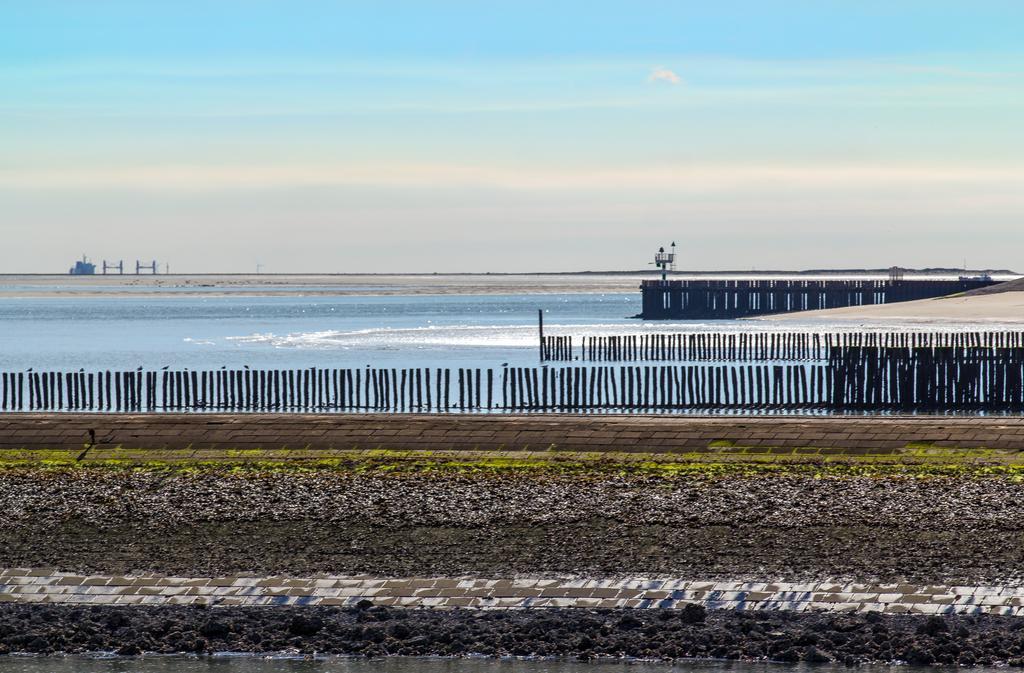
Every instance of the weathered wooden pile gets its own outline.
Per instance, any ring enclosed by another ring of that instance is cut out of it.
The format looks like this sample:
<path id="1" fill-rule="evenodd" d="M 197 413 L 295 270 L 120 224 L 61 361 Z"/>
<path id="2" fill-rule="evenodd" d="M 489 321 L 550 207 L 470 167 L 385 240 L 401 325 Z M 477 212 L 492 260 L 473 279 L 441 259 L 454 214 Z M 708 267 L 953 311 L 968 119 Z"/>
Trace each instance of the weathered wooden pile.
<path id="1" fill-rule="evenodd" d="M 837 348 L 862 347 L 887 348 L 1015 348 L 1024 347 L 1024 332 L 995 331 L 933 332 L 720 332 L 654 333 L 633 335 L 583 336 L 578 351 L 573 348 L 572 336 L 544 336 L 544 359 L 548 361 L 668 361 L 691 362 L 816 361 L 828 359 L 831 351 Z"/>
<path id="2" fill-rule="evenodd" d="M 326 411 L 626 411 L 673 410 L 940 411 L 981 410 L 995 412 L 1024 410 L 1024 332 L 934 332 L 930 333 L 746 333 L 657 334 L 623 337 L 590 337 L 583 341 L 581 356 L 589 360 L 680 360 L 682 364 L 638 364 L 481 368 L 371 368 L 276 370 L 192 370 L 75 372 L 0 372 L 0 411 Z M 572 349 L 568 337 L 547 337 L 550 356 Z"/>

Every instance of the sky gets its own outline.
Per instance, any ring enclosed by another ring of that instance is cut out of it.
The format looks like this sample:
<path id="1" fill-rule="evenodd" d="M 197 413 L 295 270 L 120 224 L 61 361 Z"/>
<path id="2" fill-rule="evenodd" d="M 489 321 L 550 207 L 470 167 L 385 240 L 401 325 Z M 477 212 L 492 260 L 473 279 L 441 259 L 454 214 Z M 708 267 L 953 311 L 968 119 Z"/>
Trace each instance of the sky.
<path id="1" fill-rule="evenodd" d="M 313 272 L 575 271 L 645 268 L 659 245 L 679 244 L 679 268 L 700 270 L 955 266 L 1024 269 L 1024 4 L 1016 0 L 789 0 L 510 2 L 247 0 L 113 1 L 0 0 L 0 273 L 64 272 L 76 258 L 156 260 L 182 272 Z"/>

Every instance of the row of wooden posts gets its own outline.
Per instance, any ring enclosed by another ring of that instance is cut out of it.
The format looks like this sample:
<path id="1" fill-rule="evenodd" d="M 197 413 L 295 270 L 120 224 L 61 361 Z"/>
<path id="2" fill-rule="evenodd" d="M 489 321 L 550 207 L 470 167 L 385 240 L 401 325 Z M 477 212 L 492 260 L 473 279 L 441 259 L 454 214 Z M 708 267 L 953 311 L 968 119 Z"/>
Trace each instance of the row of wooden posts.
<path id="1" fill-rule="evenodd" d="M 968 410 L 1021 411 L 1024 407 L 1024 348 L 849 348 L 835 351 L 825 363 L 574 366 L 474 369 L 347 369 L 77 372 L 24 372 L 0 374 L 0 409 L 7 411 L 431 411 L 542 411 L 694 409 L 898 410 L 947 411 Z"/>
<path id="2" fill-rule="evenodd" d="M 989 331 L 937 332 L 850 332 L 830 333 L 808 332 L 724 332 L 656 333 L 636 335 L 604 336 L 584 336 L 578 349 L 574 349 L 572 336 L 544 336 L 541 351 L 544 361 L 595 361 L 618 362 L 636 361 L 721 362 L 790 361 L 820 361 L 828 359 L 834 350 L 856 347 L 895 348 L 990 348 L 999 349 L 1024 347 L 1024 331 Z"/>

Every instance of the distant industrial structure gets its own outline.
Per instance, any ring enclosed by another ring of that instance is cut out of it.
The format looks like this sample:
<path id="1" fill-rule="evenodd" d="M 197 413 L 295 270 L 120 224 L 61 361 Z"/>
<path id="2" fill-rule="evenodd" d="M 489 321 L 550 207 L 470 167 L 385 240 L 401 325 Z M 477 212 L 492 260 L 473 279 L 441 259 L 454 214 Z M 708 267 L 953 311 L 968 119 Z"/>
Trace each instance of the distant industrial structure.
<path id="1" fill-rule="evenodd" d="M 95 275 L 96 265 L 88 261 L 87 257 L 83 255 L 82 260 L 76 261 L 74 266 L 69 271 L 69 275 Z"/>
<path id="2" fill-rule="evenodd" d="M 69 275 L 95 275 L 97 270 L 97 265 L 89 261 L 87 257 L 83 255 L 82 260 L 76 261 L 75 266 L 69 270 Z M 119 260 L 116 262 L 109 262 L 104 259 L 101 266 L 103 275 L 107 275 L 115 272 L 119 275 L 124 275 L 124 260 Z M 144 263 L 140 260 L 136 260 L 135 267 L 135 275 L 141 275 L 144 271 L 155 275 L 159 273 L 159 267 L 157 262 L 153 260 L 149 263 Z M 169 270 L 169 266 L 165 267 Z"/>

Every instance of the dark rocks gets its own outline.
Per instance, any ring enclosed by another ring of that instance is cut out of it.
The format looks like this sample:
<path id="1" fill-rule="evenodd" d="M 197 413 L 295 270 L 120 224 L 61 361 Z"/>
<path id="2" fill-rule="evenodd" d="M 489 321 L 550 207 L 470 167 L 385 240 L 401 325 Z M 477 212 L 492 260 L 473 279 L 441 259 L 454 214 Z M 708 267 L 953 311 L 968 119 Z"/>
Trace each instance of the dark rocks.
<path id="1" fill-rule="evenodd" d="M 231 631 L 230 627 L 226 624 L 220 621 L 210 619 L 201 625 L 198 630 L 201 635 L 207 638 L 214 639 L 222 639 L 229 635 Z"/>
<path id="2" fill-rule="evenodd" d="M 706 608 L 700 605 L 692 603 L 687 603 L 679 612 L 679 617 L 682 622 L 688 624 L 699 624 L 705 621 L 707 612 Z"/>
<path id="3" fill-rule="evenodd" d="M 302 613 L 297 613 L 292 618 L 289 624 L 288 631 L 293 635 L 303 637 L 315 636 L 323 627 L 324 622 L 320 617 L 307 615 Z"/>
<path id="4" fill-rule="evenodd" d="M 933 637 L 945 632 L 948 631 L 948 626 L 944 618 L 937 616 L 930 616 L 918 629 L 918 633 L 922 635 L 932 636 Z"/>
<path id="5" fill-rule="evenodd" d="M 863 663 L 903 661 L 915 665 L 1023 665 L 1024 646 L 1018 618 L 993 616 L 967 617 L 931 617 L 904 615 L 832 615 L 825 613 L 776 613 L 705 611 L 698 622 L 682 619 L 684 611 L 636 610 L 546 609 L 500 612 L 457 610 L 370 610 L 307 607 L 285 608 L 218 608 L 206 611 L 183 606 L 74 608 L 5 603 L 0 606 L 0 653 L 113 652 L 128 656 L 149 653 L 275 652 L 284 650 L 366 656 L 466 656 L 470 655 L 572 657 L 585 660 L 614 657 L 668 660 L 699 657 L 816 663 L 837 662 L 852 666 Z M 46 620 L 38 617 L 46 609 Z"/>
<path id="6" fill-rule="evenodd" d="M 623 630 L 631 630 L 639 627 L 643 625 L 643 622 L 636 617 L 633 613 L 626 613 L 620 618 L 616 624 L 616 628 Z"/>
<path id="7" fill-rule="evenodd" d="M 828 654 L 815 646 L 811 645 L 806 648 L 802 656 L 802 660 L 811 663 L 825 663 L 833 661 L 832 657 Z"/>

